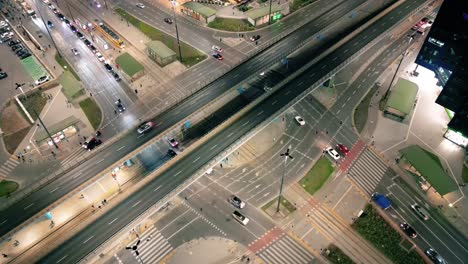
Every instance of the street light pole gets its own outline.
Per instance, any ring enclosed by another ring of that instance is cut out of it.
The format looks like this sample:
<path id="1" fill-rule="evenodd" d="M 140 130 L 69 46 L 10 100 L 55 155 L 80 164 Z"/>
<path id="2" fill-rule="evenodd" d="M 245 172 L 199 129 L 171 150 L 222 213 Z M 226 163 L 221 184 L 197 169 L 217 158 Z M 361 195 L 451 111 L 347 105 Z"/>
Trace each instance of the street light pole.
<path id="1" fill-rule="evenodd" d="M 284 164 L 283 173 L 280 184 L 280 190 L 279 192 L 277 206 L 276 211 L 278 214 L 279 210 L 280 204 L 282 192 L 284 182 L 284 178 L 286 173 L 286 166 L 287 160 L 289 157 L 292 161 L 293 157 L 289 154 L 289 148 L 288 148 L 285 153 L 279 154 L 284 157 Z"/>
<path id="2" fill-rule="evenodd" d="M 269 18 L 268 24 L 271 25 L 271 14 L 272 4 L 272 0 L 270 0 L 269 3 L 269 11 L 268 20 Z"/>
<path id="3" fill-rule="evenodd" d="M 408 41 L 408 45 L 404 51 L 402 55 L 402 57 L 392 78 L 389 86 L 384 96 L 384 98 L 387 98 L 389 94 L 391 88 L 395 78 L 404 59 L 410 46 L 412 41 L 414 38 L 414 34 L 412 35 L 410 35 L 410 37 Z"/>
<path id="4" fill-rule="evenodd" d="M 106 9 L 108 9 L 107 1 L 105 0 L 104 1 Z"/>
<path id="5" fill-rule="evenodd" d="M 68 2 L 66 0 L 64 1 L 66 5 L 72 19 L 75 23 L 76 23 L 76 22 L 70 9 Z"/>
<path id="6" fill-rule="evenodd" d="M 40 18 L 43 23 L 50 38 L 54 46 L 59 57 L 62 58 L 61 54 L 56 45 L 55 41 L 52 36 L 46 23 L 44 20 L 37 3 L 37 0 L 35 1 L 34 2 Z"/>
<path id="7" fill-rule="evenodd" d="M 175 10 L 175 6 L 177 2 L 175 0 L 173 1 L 172 2 L 172 6 L 174 21 L 176 32 L 177 43 L 178 47 L 180 62 L 183 62 L 183 59 L 181 51 L 179 36 L 177 24 L 177 22 Z"/>

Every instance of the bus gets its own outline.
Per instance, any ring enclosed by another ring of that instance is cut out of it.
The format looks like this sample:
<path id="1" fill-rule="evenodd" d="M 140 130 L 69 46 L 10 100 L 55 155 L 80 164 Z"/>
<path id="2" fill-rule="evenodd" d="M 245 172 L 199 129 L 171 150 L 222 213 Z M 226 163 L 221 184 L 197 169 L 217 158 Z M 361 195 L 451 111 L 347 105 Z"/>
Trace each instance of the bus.
<path id="1" fill-rule="evenodd" d="M 36 14 L 34 10 L 25 2 L 22 2 L 20 3 L 23 9 L 26 13 L 27 15 L 32 17 L 36 17 Z"/>
<path id="2" fill-rule="evenodd" d="M 124 48 L 125 46 L 123 40 L 112 30 L 111 30 L 109 26 L 108 26 L 102 22 L 98 23 L 99 24 L 94 23 L 95 28 L 98 32 L 102 33 L 104 37 L 108 39 L 112 44 L 118 48 Z"/>

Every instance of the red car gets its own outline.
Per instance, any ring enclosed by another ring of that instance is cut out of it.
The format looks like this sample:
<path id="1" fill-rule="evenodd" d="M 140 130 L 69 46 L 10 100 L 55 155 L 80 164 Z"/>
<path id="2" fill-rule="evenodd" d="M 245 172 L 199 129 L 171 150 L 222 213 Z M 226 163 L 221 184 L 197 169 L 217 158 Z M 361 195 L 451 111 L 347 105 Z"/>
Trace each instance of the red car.
<path id="1" fill-rule="evenodd" d="M 349 154 L 349 150 L 345 145 L 341 144 L 337 144 L 336 149 L 340 152 L 345 156 L 347 156 Z"/>

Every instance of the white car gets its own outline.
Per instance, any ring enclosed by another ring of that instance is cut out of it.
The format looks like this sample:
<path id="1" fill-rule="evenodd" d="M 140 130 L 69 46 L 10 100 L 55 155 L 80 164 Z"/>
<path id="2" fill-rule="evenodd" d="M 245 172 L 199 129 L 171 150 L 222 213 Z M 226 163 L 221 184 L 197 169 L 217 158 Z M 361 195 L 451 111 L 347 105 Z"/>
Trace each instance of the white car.
<path id="1" fill-rule="evenodd" d="M 304 126 L 306 124 L 304 119 L 300 116 L 296 116 L 295 119 L 297 123 L 301 126 Z"/>
<path id="2" fill-rule="evenodd" d="M 154 123 L 152 122 L 146 122 L 142 124 L 138 127 L 137 132 L 140 134 L 142 134 L 147 131 L 153 128 L 154 127 Z"/>
<path id="3" fill-rule="evenodd" d="M 40 77 L 39 79 L 35 81 L 35 84 L 38 85 L 42 84 L 50 80 L 50 77 L 47 75 Z"/>
<path id="4" fill-rule="evenodd" d="M 105 59 L 100 52 L 97 52 L 96 55 L 98 59 L 100 62 L 104 62 L 105 60 Z"/>
<path id="5" fill-rule="evenodd" d="M 212 46 L 212 50 L 218 52 L 219 53 L 223 52 L 223 49 L 218 46 L 214 45 Z"/>
<path id="6" fill-rule="evenodd" d="M 145 5 L 141 3 L 137 3 L 136 6 L 143 9 L 144 7 L 145 9 Z"/>
<path id="7" fill-rule="evenodd" d="M 340 159 L 340 155 L 339 154 L 336 150 L 331 147 L 330 147 L 325 150 L 329 156 L 330 155 L 334 160 L 338 160 Z"/>
<path id="8" fill-rule="evenodd" d="M 12 37 L 14 34 L 13 32 L 9 31 L 7 32 L 5 32 L 0 35 L 0 38 Z"/>
<path id="9" fill-rule="evenodd" d="M 71 48 L 72 53 L 75 55 L 79 55 L 80 54 L 78 50 L 75 48 Z"/>
<path id="10" fill-rule="evenodd" d="M 239 212 L 238 211 L 234 211 L 232 215 L 236 220 L 244 225 L 247 225 L 249 221 L 250 220 Z"/>

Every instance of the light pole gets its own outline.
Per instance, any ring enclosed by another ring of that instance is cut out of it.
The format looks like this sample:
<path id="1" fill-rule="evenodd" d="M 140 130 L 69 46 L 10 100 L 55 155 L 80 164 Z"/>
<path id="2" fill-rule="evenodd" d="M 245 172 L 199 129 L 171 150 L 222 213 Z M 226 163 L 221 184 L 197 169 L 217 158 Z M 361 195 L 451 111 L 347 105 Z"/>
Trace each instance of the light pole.
<path id="1" fill-rule="evenodd" d="M 33 107 L 32 109 L 33 113 L 34 113 L 42 126 L 46 132 L 49 138 L 52 142 L 56 148 L 56 149 L 60 148 L 58 146 L 53 139 L 47 128 L 40 117 L 40 116 Z M 14 89 L 20 89 L 25 99 L 26 102 L 27 98 L 27 97 L 22 88 L 23 87 L 21 86 L 25 84 L 22 84 L 16 83 L 16 88 Z M 25 105 L 25 109 L 27 109 L 26 107 Z"/>
<path id="2" fill-rule="evenodd" d="M 389 86 L 384 96 L 384 98 L 387 98 L 393 83 L 396 76 L 403 61 L 411 44 L 411 43 L 414 38 L 414 34 L 412 35 L 410 35 L 410 37 L 408 41 L 408 45 L 404 51 L 402 55 L 402 57 L 392 78 Z"/>
<path id="3" fill-rule="evenodd" d="M 175 11 L 175 7 L 177 3 L 175 0 L 170 2 L 172 3 L 172 6 L 173 14 L 175 27 L 176 31 L 176 35 L 178 48 L 180 61 L 183 62 L 183 58 L 182 56 L 180 44 L 178 31 L 176 15 Z"/>
<path id="4" fill-rule="evenodd" d="M 272 0 L 270 0 L 269 3 L 269 11 L 268 20 L 269 18 L 268 24 L 271 25 L 271 14 L 272 4 Z"/>
<path id="5" fill-rule="evenodd" d="M 289 157 L 292 161 L 293 157 L 289 154 L 289 150 L 291 150 L 288 148 L 285 153 L 279 155 L 284 157 L 284 168 L 283 173 L 280 184 L 280 190 L 279 192 L 277 205 L 276 212 L 279 212 L 280 203 L 281 199 L 282 191 L 284 182 L 284 178 L 286 173 L 286 166 L 287 160 Z"/>
<path id="6" fill-rule="evenodd" d="M 138 258 L 142 264 L 143 264 L 143 260 L 141 259 L 140 254 L 138 250 L 138 245 L 139 245 L 141 241 L 142 240 L 138 239 L 137 243 L 134 245 L 130 247 L 128 246 L 127 245 L 126 249 L 129 250 L 133 251 Z M 137 237 L 139 238 L 138 235 L 137 233 Z"/>
<path id="7" fill-rule="evenodd" d="M 75 23 L 76 23 L 76 22 L 70 9 L 69 5 L 67 1 L 64 1 L 66 5 L 72 19 Z"/>
<path id="8" fill-rule="evenodd" d="M 62 58 L 61 54 L 60 53 L 52 36 L 46 23 L 43 18 L 42 13 L 41 15 L 40 9 L 37 3 L 37 0 L 35 1 L 34 2 L 40 18 L 43 23 L 50 38 L 56 50 L 56 51 L 60 58 Z"/>

